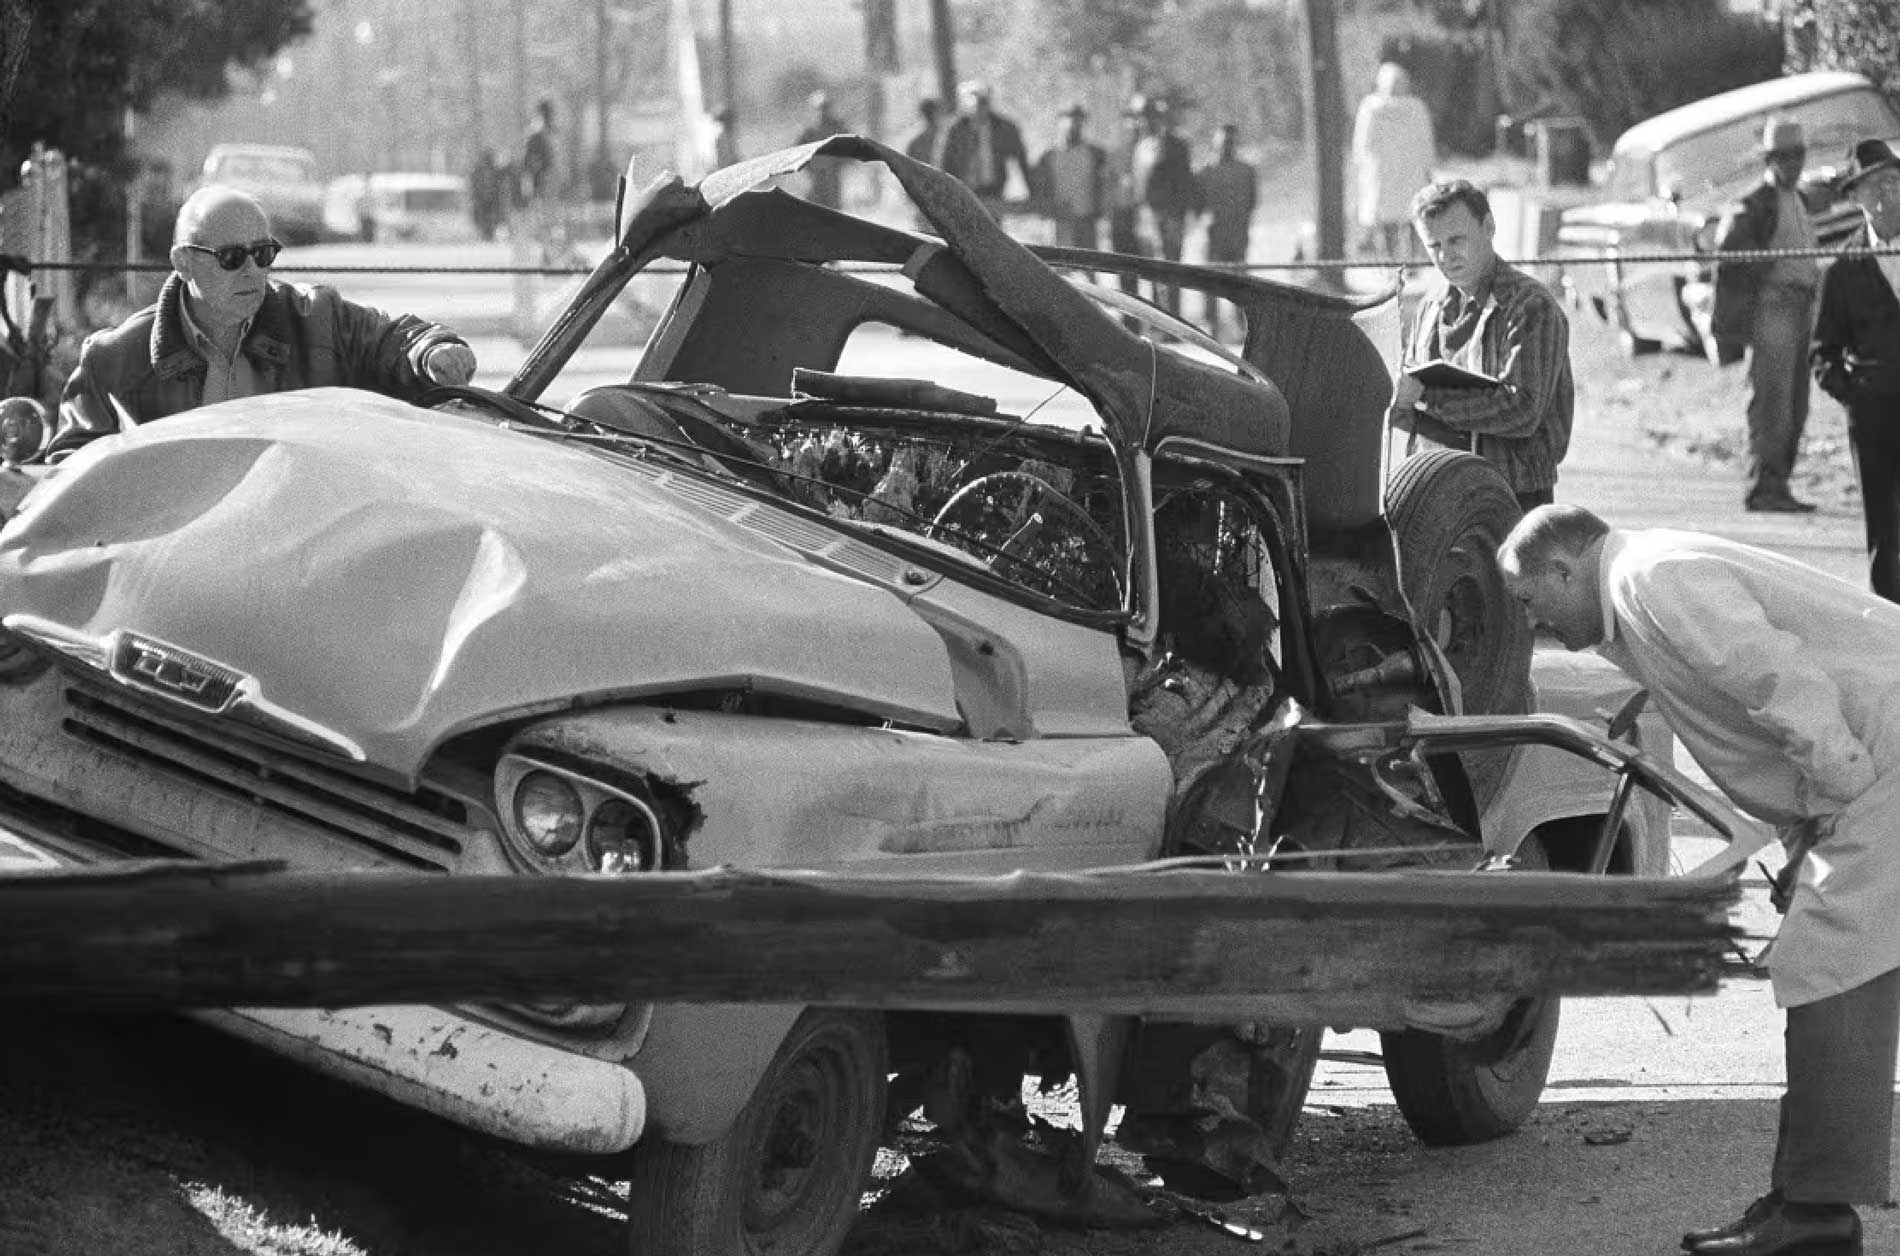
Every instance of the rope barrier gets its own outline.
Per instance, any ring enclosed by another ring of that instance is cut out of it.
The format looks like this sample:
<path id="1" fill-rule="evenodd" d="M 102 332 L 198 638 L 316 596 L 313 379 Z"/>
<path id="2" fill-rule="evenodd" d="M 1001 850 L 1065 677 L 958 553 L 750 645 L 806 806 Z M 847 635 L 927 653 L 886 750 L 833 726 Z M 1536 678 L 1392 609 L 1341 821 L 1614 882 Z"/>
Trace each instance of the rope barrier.
<path id="1" fill-rule="evenodd" d="M 1804 248 L 1709 251 L 1576 254 L 1504 259 L 1518 267 L 1673 264 L 1687 261 L 1708 265 L 1737 261 L 1768 261 L 1795 258 L 1833 260 L 1900 255 L 1900 244 L 1879 248 Z M 481 266 L 344 264 L 320 265 L 278 264 L 271 269 L 277 273 L 326 274 L 467 275 L 575 277 L 592 273 L 593 266 Z M 1359 269 L 1430 270 L 1428 261 L 1384 258 L 1380 259 L 1324 259 L 1242 263 L 1197 263 L 1209 270 L 1239 273 Z M 168 264 L 101 261 L 40 262 L 8 255 L 9 268 L 55 272 L 172 273 Z M 847 263 L 835 268 L 843 273 L 899 273 L 903 268 L 897 264 Z M 683 274 L 687 268 L 679 263 L 663 263 L 645 268 L 642 274 Z M 1064 269 L 1089 269 L 1065 264 Z"/>

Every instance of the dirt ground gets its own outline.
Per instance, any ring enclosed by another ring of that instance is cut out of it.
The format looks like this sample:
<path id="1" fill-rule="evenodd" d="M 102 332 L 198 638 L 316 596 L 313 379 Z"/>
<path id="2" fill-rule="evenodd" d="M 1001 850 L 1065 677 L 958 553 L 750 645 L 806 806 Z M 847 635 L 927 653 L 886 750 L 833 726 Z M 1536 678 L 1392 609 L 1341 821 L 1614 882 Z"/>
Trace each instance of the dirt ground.
<path id="1" fill-rule="evenodd" d="M 0 1256 L 533 1256 L 623 1252 L 615 1184 L 537 1160 L 309 1073 L 184 1021 L 161 1017 L 78 1018 L 0 1004 Z M 1481 1148 L 1422 1149 L 1390 1105 L 1330 1103 L 1325 1085 L 1316 1086 L 1287 1166 L 1289 1191 L 1230 1207 L 1231 1218 L 1262 1232 L 1255 1243 L 1183 1214 L 1157 1229 L 1109 1234 L 1041 1227 L 1004 1213 L 923 1219 L 873 1204 L 851 1238 L 852 1256 L 953 1252 L 985 1256 L 1204 1256 L 1248 1250 L 1311 1256 L 1446 1252 L 1608 1256 L 1674 1250 L 1674 1234 L 1738 1206 L 1736 1165 L 1765 1166 L 1774 1122 L 1769 1098 L 1547 1104 L 1519 1134 Z M 1608 336 L 1580 327 L 1574 352 L 1581 405 L 1598 421 L 1637 425 L 1671 458 L 1735 466 L 1740 455 L 1741 376 L 1677 354 L 1623 362 Z M 1857 509 L 1839 408 L 1818 398 L 1796 490 L 1834 509 Z M 1900 1216 L 1870 1217 L 1870 1232 L 1896 1233 Z"/>

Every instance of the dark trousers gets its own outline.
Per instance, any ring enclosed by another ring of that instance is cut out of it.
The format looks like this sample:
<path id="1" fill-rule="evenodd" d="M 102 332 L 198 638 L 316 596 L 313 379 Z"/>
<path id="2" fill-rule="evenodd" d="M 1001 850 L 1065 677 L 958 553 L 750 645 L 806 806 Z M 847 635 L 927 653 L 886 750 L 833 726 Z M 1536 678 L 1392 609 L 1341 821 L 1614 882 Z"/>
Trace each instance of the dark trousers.
<path id="1" fill-rule="evenodd" d="M 1206 260 L 1211 265 L 1244 264 L 1247 259 L 1247 237 L 1244 222 L 1237 229 L 1231 226 L 1222 231 L 1223 223 L 1210 224 Z M 1204 318 L 1210 335 L 1219 338 L 1221 334 L 1221 300 L 1211 295 L 1205 297 Z M 1237 315 L 1236 321 L 1242 323 L 1240 330 L 1245 332 L 1244 321 Z"/>
<path id="2" fill-rule="evenodd" d="M 1186 230 L 1186 213 L 1154 211 L 1152 215 L 1155 237 L 1153 254 L 1169 261 L 1178 262 L 1182 259 Z M 1181 312 L 1180 290 L 1171 285 L 1156 284 L 1155 303 L 1178 317 Z"/>
<path id="3" fill-rule="evenodd" d="M 1872 591 L 1886 600 L 1900 602 L 1900 399 L 1855 406 L 1849 416 L 1850 443 L 1861 487 Z"/>
<path id="4" fill-rule="evenodd" d="M 1138 209 L 1131 206 L 1112 208 L 1108 218 L 1109 250 L 1114 252 L 1134 256 L 1146 255 L 1148 251 L 1139 229 Z M 1139 280 L 1133 274 L 1123 273 L 1117 276 L 1117 283 L 1120 290 L 1131 295 L 1139 294 Z M 1139 321 L 1124 316 L 1123 323 L 1128 330 L 1139 331 L 1142 325 Z"/>
<path id="5" fill-rule="evenodd" d="M 1808 415 L 1809 389 L 1809 345 L 1813 322 L 1813 290 L 1769 283 L 1762 287 L 1750 345 L 1748 375 L 1750 393 L 1747 405 L 1750 486 L 1745 499 L 1751 504 L 1790 497 L 1789 482 Z"/>
<path id="6" fill-rule="evenodd" d="M 1787 1010 L 1785 1035 L 1787 1090 L 1781 1102 L 1772 1184 L 1795 1202 L 1880 1204 L 1889 1200 L 1896 1047 L 1900 1042 L 1900 968 L 1846 992 Z"/>

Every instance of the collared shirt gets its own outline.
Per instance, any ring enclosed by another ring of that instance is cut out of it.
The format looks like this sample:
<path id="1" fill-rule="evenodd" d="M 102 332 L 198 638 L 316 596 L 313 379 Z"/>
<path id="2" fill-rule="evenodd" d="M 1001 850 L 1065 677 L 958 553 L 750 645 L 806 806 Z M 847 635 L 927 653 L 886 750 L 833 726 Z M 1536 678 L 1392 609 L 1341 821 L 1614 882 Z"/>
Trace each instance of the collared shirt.
<path id="1" fill-rule="evenodd" d="M 1816 239 L 1811 220 L 1800 196 L 1791 189 L 1776 188 L 1777 210 L 1776 229 L 1768 247 L 1775 249 L 1811 249 L 1815 247 Z M 1819 281 L 1819 259 L 1814 257 L 1779 258 L 1772 262 L 1766 278 L 1769 284 L 1810 289 Z"/>
<path id="2" fill-rule="evenodd" d="M 263 391 L 256 369 L 243 352 L 243 344 L 252 327 L 252 319 L 247 318 L 238 328 L 237 349 L 227 357 L 191 315 L 189 300 L 180 300 L 179 307 L 184 332 L 192 348 L 205 360 L 207 369 L 201 404 L 210 405 L 227 400 L 258 395 Z"/>
<path id="3" fill-rule="evenodd" d="M 1448 285 L 1439 317 L 1439 357 L 1487 374 L 1481 361 L 1472 361 L 1473 354 L 1469 350 L 1494 287 L 1500 264 L 1496 259 L 1469 294 Z"/>
<path id="4" fill-rule="evenodd" d="M 1421 403 L 1433 417 L 1456 430 L 1473 434 L 1473 450 L 1496 465 L 1516 494 L 1551 488 L 1569 444 L 1574 406 L 1574 388 L 1568 353 L 1568 319 L 1559 301 L 1542 282 L 1499 259 L 1488 276 L 1469 297 L 1448 285 L 1420 305 L 1405 359 L 1413 366 L 1441 358 L 1500 380 L 1493 388 L 1426 388 Z"/>
<path id="5" fill-rule="evenodd" d="M 1890 287 L 1894 289 L 1896 298 L 1900 298 L 1900 253 L 1881 252 L 1877 254 L 1875 259 Z M 1874 231 L 1870 220 L 1868 227 L 1869 241 L 1874 249 L 1888 249 L 1900 244 L 1900 238 L 1889 240 L 1882 240 Z"/>

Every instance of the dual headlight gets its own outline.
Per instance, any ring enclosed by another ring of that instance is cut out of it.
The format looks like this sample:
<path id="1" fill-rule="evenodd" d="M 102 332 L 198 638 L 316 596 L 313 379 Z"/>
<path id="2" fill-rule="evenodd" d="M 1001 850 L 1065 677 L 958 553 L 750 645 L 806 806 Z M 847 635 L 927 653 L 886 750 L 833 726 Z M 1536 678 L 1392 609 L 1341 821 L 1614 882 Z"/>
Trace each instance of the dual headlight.
<path id="1" fill-rule="evenodd" d="M 502 761 L 497 778 L 498 809 L 512 846 L 530 864 L 545 871 L 581 871 L 628 875 L 657 870 L 663 863 L 663 828 L 661 819 L 646 799 L 567 769 L 513 754 Z"/>

